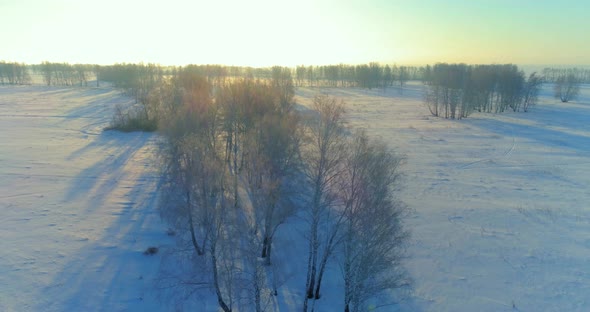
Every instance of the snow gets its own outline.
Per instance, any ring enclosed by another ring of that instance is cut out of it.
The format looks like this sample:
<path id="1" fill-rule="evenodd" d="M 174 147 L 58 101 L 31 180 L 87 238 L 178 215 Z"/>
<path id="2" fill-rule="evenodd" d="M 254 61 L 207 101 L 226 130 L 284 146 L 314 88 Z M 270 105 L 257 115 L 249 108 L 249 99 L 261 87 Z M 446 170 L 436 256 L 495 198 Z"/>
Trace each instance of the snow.
<path id="1" fill-rule="evenodd" d="M 545 86 L 538 105 L 527 113 L 475 114 L 459 122 L 431 117 L 422 102 L 422 85 L 411 82 L 402 92 L 396 88 L 374 89 L 299 88 L 296 93 L 297 103 L 308 106 L 315 94 L 328 93 L 346 101 L 350 126 L 366 128 L 370 135 L 379 137 L 405 156 L 403 188 L 398 195 L 413 210 L 406 224 L 412 231 L 406 266 L 414 282 L 413 291 L 398 304 L 379 308 L 374 311 L 590 311 L 590 86 L 584 86 L 578 102 L 562 103 L 551 97 L 551 85 Z M 30 86 L 17 87 L 0 86 L 0 311 L 164 311 L 175 310 L 160 295 L 156 282 L 166 250 L 174 246 L 174 238 L 166 235 L 167 225 L 160 220 L 157 209 L 159 179 L 154 151 L 158 140 L 156 134 L 101 131 L 109 122 L 115 104 L 132 104 L 132 100 L 109 88 L 69 88 Z M 287 230 L 288 223 L 278 230 L 276 244 L 283 242 L 289 248 L 274 247 L 275 263 L 284 268 L 283 283 L 273 307 L 282 311 L 299 311 L 302 303 L 306 247 L 300 238 L 300 229 Z M 326 277 L 324 292 L 316 307 L 320 311 L 341 311 L 339 268 L 333 267 Z M 214 299 L 194 296 L 193 311 L 216 311 Z M 145 256 L 142 251 L 151 246 L 159 247 L 161 251 L 153 256 Z M 286 260 L 304 259 L 300 266 Z"/>
<path id="2" fill-rule="evenodd" d="M 123 134 L 114 132 L 101 132 L 109 120 L 115 103 L 125 103 L 129 100 L 110 89 L 45 88 L 32 86 L 28 87 L 0 87 L 0 238 L 0 311 L 101 311 L 142 310 L 151 306 L 154 300 L 145 292 L 153 287 L 148 282 L 157 272 L 159 261 L 155 258 L 147 258 L 141 253 L 148 247 L 167 243 L 169 239 L 155 209 L 157 175 L 152 164 L 153 135 L 142 133 Z"/>

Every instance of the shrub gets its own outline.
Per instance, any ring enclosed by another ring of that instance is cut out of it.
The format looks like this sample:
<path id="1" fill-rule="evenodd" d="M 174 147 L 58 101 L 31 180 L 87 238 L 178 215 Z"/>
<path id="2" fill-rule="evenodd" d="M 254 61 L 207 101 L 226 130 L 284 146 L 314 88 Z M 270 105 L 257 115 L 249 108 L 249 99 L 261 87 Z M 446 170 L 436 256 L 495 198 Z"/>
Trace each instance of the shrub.
<path id="1" fill-rule="evenodd" d="M 153 247 L 148 247 L 144 252 L 145 255 L 153 255 L 158 253 L 159 249 L 156 247 L 151 246 Z"/>
<path id="2" fill-rule="evenodd" d="M 142 131 L 151 132 L 157 130 L 157 122 L 154 118 L 149 118 L 147 111 L 144 106 L 136 106 L 126 111 L 121 105 L 117 105 L 111 123 L 105 130 L 116 130 L 124 132 Z"/>

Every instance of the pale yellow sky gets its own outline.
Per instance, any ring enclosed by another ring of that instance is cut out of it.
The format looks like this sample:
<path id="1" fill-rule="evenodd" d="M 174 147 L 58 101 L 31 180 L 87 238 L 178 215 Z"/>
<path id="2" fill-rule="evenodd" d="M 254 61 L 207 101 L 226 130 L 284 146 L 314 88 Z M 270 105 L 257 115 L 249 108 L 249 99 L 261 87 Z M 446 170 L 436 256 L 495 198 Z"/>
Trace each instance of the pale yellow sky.
<path id="1" fill-rule="evenodd" d="M 0 60 L 38 63 L 45 60 L 78 63 L 153 62 L 163 64 L 211 63 L 256 66 L 311 64 L 360 63 L 375 61 L 386 63 L 419 64 L 441 62 L 542 64 L 590 64 L 590 41 L 586 39 L 590 23 L 586 1 L 503 0 L 441 1 L 432 0 L 398 1 L 394 0 L 348 1 L 324 0 L 227 0 L 205 1 L 174 0 L 160 1 L 116 0 L 91 1 L 83 0 L 0 0 L 0 36 L 3 42 L 0 46 Z"/>

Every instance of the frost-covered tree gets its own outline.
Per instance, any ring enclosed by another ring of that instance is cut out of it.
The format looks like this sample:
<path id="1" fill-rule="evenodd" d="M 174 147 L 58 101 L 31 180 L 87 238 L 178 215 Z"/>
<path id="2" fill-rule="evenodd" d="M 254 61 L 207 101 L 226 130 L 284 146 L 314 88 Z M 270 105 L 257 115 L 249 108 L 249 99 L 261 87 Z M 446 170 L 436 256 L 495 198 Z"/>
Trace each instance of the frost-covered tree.
<path id="1" fill-rule="evenodd" d="M 344 280 L 344 299 L 345 311 L 365 311 L 364 302 L 379 295 L 385 291 L 407 285 L 408 281 L 400 264 L 404 254 L 404 246 L 408 235 L 403 226 L 403 218 L 406 211 L 405 206 L 395 198 L 393 192 L 399 181 L 399 166 L 402 158 L 390 152 L 384 143 L 377 141 L 371 141 L 363 131 L 358 131 L 350 142 L 342 174 L 340 178 L 344 217 L 344 231 L 342 243 L 342 255 L 339 260 Z"/>
<path id="2" fill-rule="evenodd" d="M 306 214 L 310 228 L 306 234 L 308 246 L 308 257 L 306 283 L 306 295 L 304 301 L 304 310 L 307 311 L 309 298 L 319 299 L 322 278 L 328 260 L 335 248 L 339 226 L 338 216 L 334 216 L 334 207 L 336 203 L 337 177 L 340 173 L 340 168 L 343 160 L 345 145 L 344 120 L 344 104 L 331 97 L 325 96 L 317 96 L 314 100 L 313 107 L 318 115 L 310 120 L 307 129 L 307 141 L 304 145 L 303 155 L 305 163 L 305 174 L 309 187 L 309 194 L 305 206 L 308 207 Z"/>
<path id="3" fill-rule="evenodd" d="M 299 120 L 298 115 L 288 110 L 289 105 L 282 104 L 285 97 L 276 93 L 283 88 L 270 87 L 261 85 L 258 91 L 251 96 L 258 100 L 250 105 L 256 113 L 253 124 L 244 135 L 243 152 L 243 165 L 245 177 L 245 188 L 252 206 L 252 210 L 256 223 L 255 231 L 260 232 L 262 245 L 261 257 L 265 259 L 267 265 L 271 265 L 271 254 L 274 236 L 279 227 L 286 222 L 288 218 L 296 212 L 294 198 L 297 194 L 297 185 L 300 169 L 299 151 L 300 141 Z"/>
<path id="4" fill-rule="evenodd" d="M 221 127 L 218 116 L 220 110 L 209 94 L 208 84 L 199 79 L 183 78 L 174 79 L 175 87 L 162 87 L 163 103 L 174 102 L 178 97 L 178 104 L 159 110 L 167 113 L 161 115 L 161 130 L 166 140 L 161 151 L 164 168 L 172 201 L 161 206 L 161 213 L 179 232 L 180 238 L 187 241 L 208 274 L 203 274 L 205 280 L 191 283 L 210 284 L 215 293 L 220 308 L 226 312 L 232 311 L 232 307 L 236 299 L 236 286 L 235 273 L 238 269 L 237 258 L 234 253 L 240 242 L 234 239 L 239 231 L 235 222 L 237 218 L 229 185 L 228 168 L 217 142 L 219 136 L 217 132 Z M 162 99 L 151 95 L 150 100 Z"/>

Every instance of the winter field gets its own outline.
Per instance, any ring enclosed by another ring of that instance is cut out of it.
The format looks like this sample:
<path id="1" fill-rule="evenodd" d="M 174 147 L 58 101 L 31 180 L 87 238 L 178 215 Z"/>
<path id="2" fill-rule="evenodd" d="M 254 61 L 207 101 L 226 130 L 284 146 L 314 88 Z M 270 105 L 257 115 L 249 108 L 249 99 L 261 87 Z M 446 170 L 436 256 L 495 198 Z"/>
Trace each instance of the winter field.
<path id="1" fill-rule="evenodd" d="M 347 103 L 350 126 L 366 128 L 370 135 L 379 137 L 405 156 L 403 188 L 398 196 L 413 210 L 406 224 L 412 233 L 406 266 L 414 282 L 413 291 L 397 304 L 379 307 L 374 311 L 589 311 L 590 304 L 590 85 L 583 86 L 579 100 L 564 104 L 553 98 L 550 85 L 545 85 L 538 104 L 527 113 L 475 114 L 466 119 L 454 121 L 431 117 L 422 100 L 422 89 L 419 83 L 411 83 L 402 91 L 395 88 L 375 90 L 323 88 L 301 88 L 296 91 L 296 102 L 306 106 L 318 92 L 337 96 Z M 167 225 L 161 221 L 157 210 L 159 181 L 154 152 L 157 147 L 157 135 L 144 133 L 121 133 L 102 130 L 109 122 L 116 104 L 132 104 L 132 100 L 109 88 L 67 88 L 32 86 L 16 87 L 0 86 L 0 311 L 168 311 L 183 307 L 163 300 L 157 282 L 165 252 L 174 246 L 174 238 L 166 234 Z M 299 311 L 303 296 L 304 282 L 293 267 L 270 310 Z M 320 311 L 342 311 L 341 298 L 338 294 L 337 270 L 328 273 L 325 293 L 316 308 Z M 290 253 L 277 250 L 277 257 L 304 259 L 305 245 L 279 230 L 279 239 L 292 241 Z M 217 311 L 212 295 L 188 305 L 194 311 Z M 148 257 L 142 253 L 148 246 L 158 246 L 162 252 Z"/>

